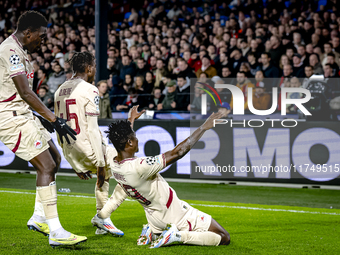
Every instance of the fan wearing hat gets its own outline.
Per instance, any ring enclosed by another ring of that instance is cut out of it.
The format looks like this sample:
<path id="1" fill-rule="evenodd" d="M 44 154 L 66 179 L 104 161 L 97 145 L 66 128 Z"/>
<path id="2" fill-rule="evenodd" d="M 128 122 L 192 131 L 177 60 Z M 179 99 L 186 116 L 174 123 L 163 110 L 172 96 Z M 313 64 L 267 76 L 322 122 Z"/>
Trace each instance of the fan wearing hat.
<path id="1" fill-rule="evenodd" d="M 209 55 L 204 55 L 202 58 L 202 64 L 201 68 L 198 69 L 196 73 L 197 78 L 199 78 L 201 73 L 204 72 L 208 75 L 208 78 L 211 78 L 217 75 L 217 71 L 211 64 L 211 59 Z"/>
<path id="2" fill-rule="evenodd" d="M 294 53 L 293 56 L 293 76 L 299 77 L 303 77 L 304 75 L 304 67 L 302 59 L 302 56 L 298 53 Z"/>
<path id="3" fill-rule="evenodd" d="M 255 91 L 253 94 L 253 105 L 255 109 L 260 110 L 265 110 L 269 109 L 270 105 L 271 97 L 266 91 L 266 88 L 264 82 L 261 81 L 256 84 Z"/>
<path id="4" fill-rule="evenodd" d="M 177 94 L 176 89 L 177 87 L 176 82 L 175 80 L 171 80 L 166 84 L 167 92 L 167 93 L 163 101 L 162 100 L 162 104 L 158 104 L 157 109 L 158 110 L 172 110 L 176 108 Z"/>

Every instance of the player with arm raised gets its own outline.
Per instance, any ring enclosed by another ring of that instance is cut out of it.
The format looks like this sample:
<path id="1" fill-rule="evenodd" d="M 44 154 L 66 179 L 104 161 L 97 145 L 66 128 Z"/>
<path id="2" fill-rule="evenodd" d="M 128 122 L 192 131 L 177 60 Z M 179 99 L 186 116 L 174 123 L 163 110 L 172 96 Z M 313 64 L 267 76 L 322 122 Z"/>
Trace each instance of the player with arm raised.
<path id="1" fill-rule="evenodd" d="M 60 165 L 61 157 L 50 136 L 39 120 L 33 114 L 30 107 L 46 119 L 40 117 L 44 124 L 52 133 L 54 128 L 62 139 L 68 139 L 67 134 L 75 140 L 75 132 L 66 125 L 66 121 L 55 116 L 41 101 L 32 90 L 34 74 L 33 67 L 28 59 L 27 52 L 34 52 L 38 50 L 46 37 L 47 26 L 47 22 L 44 16 L 37 12 L 33 11 L 28 11 L 19 16 L 17 30 L 0 45 L 0 140 L 19 157 L 31 163 L 37 171 L 36 187 L 36 195 L 35 210 L 33 215 L 27 224 L 28 228 L 38 231 L 49 236 L 49 242 L 51 246 L 72 245 L 85 241 L 87 237 L 77 236 L 63 229 L 58 218 L 57 205 L 57 193 L 55 179 L 55 175 Z"/>
<path id="2" fill-rule="evenodd" d="M 96 72 L 95 58 L 90 52 L 83 52 L 81 53 L 75 53 L 70 62 L 74 74 L 72 78 L 61 85 L 55 93 L 55 114 L 61 118 L 65 118 L 77 134 L 77 140 L 69 145 L 60 143 L 65 157 L 79 177 L 80 178 L 86 180 L 91 177 L 91 173 L 97 173 L 97 183 L 95 189 L 96 203 L 97 211 L 100 211 L 108 199 L 109 185 L 109 180 L 111 176 L 111 171 L 106 162 L 106 158 L 114 157 L 118 154 L 114 148 L 105 144 L 100 130 L 98 125 L 99 107 L 99 93 L 97 87 L 91 84 L 94 80 Z M 111 220 L 107 224 L 109 233 L 120 236 L 125 234 L 115 227 Z M 143 111 L 138 114 L 136 106 L 129 111 L 129 120 L 132 122 L 145 112 Z M 97 228 L 96 234 L 103 234 L 107 232 Z"/>
<path id="3" fill-rule="evenodd" d="M 215 121 L 226 116 L 230 111 L 224 108 L 220 108 L 218 112 L 213 114 L 190 136 L 185 140 L 179 144 L 172 150 L 153 157 L 143 157 L 139 158 L 134 156 L 138 149 L 138 140 L 128 121 L 124 120 L 117 121 L 109 125 L 108 136 L 119 154 L 114 158 L 109 158 L 112 173 L 118 184 L 122 187 L 126 194 L 121 196 L 121 201 L 123 201 L 127 195 L 139 202 L 144 208 L 148 224 L 143 227 L 143 230 L 137 244 L 142 245 L 149 244 L 152 240 L 153 234 L 160 234 L 162 235 L 151 243 L 151 248 L 156 248 L 176 242 L 187 244 L 216 246 L 219 245 L 228 245 L 230 242 L 230 234 L 209 215 L 198 210 L 178 198 L 175 192 L 162 177 L 159 172 L 167 166 L 175 162 L 184 156 L 191 149 L 207 130 L 213 127 Z M 105 219 L 120 205 L 109 200 L 98 214 L 92 219 L 92 223 L 98 227 L 105 229 Z"/>

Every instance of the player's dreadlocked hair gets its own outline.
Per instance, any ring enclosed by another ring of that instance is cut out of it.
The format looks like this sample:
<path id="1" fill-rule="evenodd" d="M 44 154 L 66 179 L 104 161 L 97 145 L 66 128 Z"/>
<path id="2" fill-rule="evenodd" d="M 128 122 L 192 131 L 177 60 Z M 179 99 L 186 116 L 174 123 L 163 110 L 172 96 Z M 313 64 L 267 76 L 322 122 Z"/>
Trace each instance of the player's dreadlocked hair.
<path id="1" fill-rule="evenodd" d="M 108 135 L 107 136 L 114 146 L 118 152 L 123 151 L 128 140 L 129 139 L 130 139 L 134 132 L 131 127 L 131 125 L 130 121 L 126 120 L 117 120 L 109 125 L 109 130 L 104 132 Z"/>
<path id="2" fill-rule="evenodd" d="M 73 56 L 69 61 L 69 62 L 74 73 L 84 73 L 87 66 L 95 64 L 94 63 L 95 57 L 89 52 L 76 52 Z"/>
<path id="3" fill-rule="evenodd" d="M 47 23 L 48 23 L 46 19 L 41 13 L 34 11 L 27 11 L 21 15 L 18 20 L 18 25 L 17 30 L 21 32 L 27 30 L 25 29 L 29 29 L 33 31 L 36 31 L 42 27 L 47 27 Z"/>

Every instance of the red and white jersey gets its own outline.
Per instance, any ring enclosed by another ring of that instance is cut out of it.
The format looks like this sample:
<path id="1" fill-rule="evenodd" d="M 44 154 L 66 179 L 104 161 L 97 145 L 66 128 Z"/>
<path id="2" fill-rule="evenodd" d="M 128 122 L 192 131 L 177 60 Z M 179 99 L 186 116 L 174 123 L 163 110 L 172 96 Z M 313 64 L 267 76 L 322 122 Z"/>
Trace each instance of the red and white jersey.
<path id="1" fill-rule="evenodd" d="M 1 114 L 10 111 L 17 111 L 18 114 L 22 114 L 30 112 L 29 106 L 20 96 L 16 88 L 12 78 L 19 75 L 25 74 L 28 80 L 29 85 L 32 90 L 32 86 L 33 87 L 34 69 L 29 60 L 26 50 L 24 50 L 21 44 L 15 36 L 14 34 L 10 35 L 0 46 L 0 117 L 4 122 L 4 120 L 1 116 Z"/>
<path id="2" fill-rule="evenodd" d="M 93 85 L 79 78 L 72 78 L 61 85 L 55 93 L 55 114 L 60 118 L 67 119 L 67 124 L 77 132 L 77 139 L 75 142 L 71 139 L 71 144 L 64 143 L 64 144 L 59 143 L 63 149 L 63 153 L 65 157 L 75 169 L 80 169 L 84 167 L 91 171 L 95 172 L 98 159 L 96 159 L 95 153 L 91 145 L 89 134 L 87 116 L 99 116 L 99 96 L 98 89 Z M 99 128 L 98 131 L 102 139 L 102 143 L 105 149 L 106 144 L 105 144 Z M 88 158 L 93 163 L 86 163 Z"/>
<path id="3" fill-rule="evenodd" d="M 166 211 L 172 203 L 174 199 L 179 200 L 175 192 L 158 172 L 165 168 L 166 162 L 164 154 L 161 154 L 153 157 L 128 158 L 118 163 L 117 161 L 112 158 L 108 158 L 108 163 L 115 179 L 124 190 L 128 196 L 138 201 L 144 208 L 146 212 L 151 213 L 155 211 L 162 212 Z"/>

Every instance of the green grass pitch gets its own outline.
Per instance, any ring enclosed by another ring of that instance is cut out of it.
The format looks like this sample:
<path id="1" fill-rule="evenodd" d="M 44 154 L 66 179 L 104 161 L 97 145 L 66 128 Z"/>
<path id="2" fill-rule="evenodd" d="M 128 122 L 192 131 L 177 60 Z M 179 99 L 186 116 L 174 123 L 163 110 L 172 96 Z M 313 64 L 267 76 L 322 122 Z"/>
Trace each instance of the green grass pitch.
<path id="1" fill-rule="evenodd" d="M 83 181 L 75 177 L 57 177 L 57 188 L 67 187 L 71 189 L 72 193 L 64 194 L 58 197 L 58 209 L 61 222 L 66 229 L 76 234 L 88 236 L 88 241 L 73 248 L 62 248 L 52 249 L 48 244 L 48 238 L 39 233 L 27 230 L 26 223 L 31 216 L 34 208 L 35 188 L 35 175 L 21 174 L 0 174 L 0 254 L 175 254 L 340 254 L 340 191 L 281 188 L 253 187 L 223 185 L 201 184 L 170 183 L 180 197 L 190 203 L 195 207 L 213 216 L 231 235 L 231 242 L 230 246 L 210 247 L 204 247 L 181 245 L 176 245 L 152 250 L 147 247 L 136 246 L 136 241 L 146 220 L 142 206 L 133 201 L 125 201 L 112 216 L 112 220 L 117 227 L 124 231 L 125 236 L 121 238 L 113 237 L 109 235 L 101 236 L 95 236 L 95 231 L 90 222 L 95 213 L 95 200 L 93 192 L 96 179 Z M 115 184 L 112 180 L 110 191 L 111 193 Z"/>

